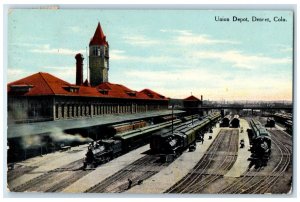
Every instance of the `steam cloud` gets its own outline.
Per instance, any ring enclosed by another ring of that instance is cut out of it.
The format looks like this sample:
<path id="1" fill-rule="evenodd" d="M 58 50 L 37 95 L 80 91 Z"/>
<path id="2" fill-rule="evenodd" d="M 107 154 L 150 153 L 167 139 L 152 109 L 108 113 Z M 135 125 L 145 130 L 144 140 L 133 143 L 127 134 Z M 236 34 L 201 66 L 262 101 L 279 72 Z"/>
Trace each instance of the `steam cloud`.
<path id="1" fill-rule="evenodd" d="M 52 128 L 54 129 L 50 132 L 49 136 L 54 144 L 66 144 L 66 145 L 70 144 L 74 142 L 79 143 L 88 143 L 93 141 L 93 139 L 87 137 L 83 137 L 79 134 L 77 134 L 73 135 L 64 133 L 61 129 L 57 128 Z M 46 142 L 44 142 L 44 138 L 42 134 L 40 135 L 36 135 L 22 136 L 21 143 L 22 147 L 25 149 L 27 149 L 39 147 L 46 145 Z"/>
<path id="2" fill-rule="evenodd" d="M 65 133 L 58 128 L 54 128 L 54 129 L 50 134 L 50 136 L 54 142 L 62 142 L 69 143 L 73 142 L 86 143 L 93 141 L 93 139 L 87 137 L 83 137 L 79 134 L 72 135 L 68 134 Z"/>

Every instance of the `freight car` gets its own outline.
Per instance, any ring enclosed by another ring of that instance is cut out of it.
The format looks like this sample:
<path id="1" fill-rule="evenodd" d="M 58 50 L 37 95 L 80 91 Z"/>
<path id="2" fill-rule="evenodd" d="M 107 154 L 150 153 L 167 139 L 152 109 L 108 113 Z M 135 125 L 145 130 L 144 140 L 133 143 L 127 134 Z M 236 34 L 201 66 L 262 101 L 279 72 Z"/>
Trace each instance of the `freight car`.
<path id="1" fill-rule="evenodd" d="M 169 115 L 167 116 L 162 116 L 153 118 L 153 123 L 156 124 L 162 123 L 167 121 L 171 121 L 173 118 L 173 120 L 177 118 L 177 116 L 175 115 Z"/>
<path id="2" fill-rule="evenodd" d="M 270 135 L 266 129 L 259 121 L 252 119 L 250 122 L 251 129 L 247 130 L 250 142 L 250 147 L 251 155 L 249 159 L 252 163 L 253 164 L 255 164 L 257 168 L 266 165 L 268 160 L 269 160 L 271 152 L 271 140 Z"/>
<path id="3" fill-rule="evenodd" d="M 106 133 L 107 137 L 111 137 L 119 133 L 123 133 L 124 132 L 133 130 L 147 126 L 147 122 L 143 120 L 139 120 L 141 121 L 136 121 L 123 123 L 119 124 L 112 125 L 107 127 L 107 129 Z"/>
<path id="4" fill-rule="evenodd" d="M 196 141 L 199 134 L 209 130 L 210 127 L 215 124 L 220 117 L 220 113 L 215 113 L 205 117 L 201 120 L 198 119 L 193 121 L 189 121 L 188 124 L 181 124 L 176 130 L 167 132 L 168 133 L 158 134 L 151 137 L 150 143 L 150 147 L 152 154 L 156 154 L 160 155 L 161 159 L 164 161 L 171 161 L 178 156 L 187 149 L 193 152 L 196 148 Z"/>
<path id="5" fill-rule="evenodd" d="M 230 125 L 231 116 L 230 115 L 226 115 L 222 120 L 220 124 L 220 127 L 229 127 Z"/>
<path id="6" fill-rule="evenodd" d="M 131 150 L 149 142 L 149 138 L 154 132 L 166 127 L 170 127 L 172 125 L 172 121 L 168 121 L 160 124 L 152 125 L 141 128 L 123 133 L 117 134 L 112 138 L 103 140 L 93 141 L 88 147 L 88 151 L 87 151 L 83 166 L 84 169 L 89 168 L 93 168 L 114 158 Z M 179 118 L 175 120 L 173 120 L 173 124 L 176 125 L 182 122 Z"/>
<path id="7" fill-rule="evenodd" d="M 292 120 L 292 114 L 286 113 L 275 113 L 274 116 L 275 121 L 280 123 L 285 124 L 286 121 L 291 120 Z"/>
<path id="8" fill-rule="evenodd" d="M 239 128 L 240 127 L 240 123 L 239 116 L 238 115 L 234 115 L 234 116 L 230 122 L 230 126 L 233 128 Z"/>

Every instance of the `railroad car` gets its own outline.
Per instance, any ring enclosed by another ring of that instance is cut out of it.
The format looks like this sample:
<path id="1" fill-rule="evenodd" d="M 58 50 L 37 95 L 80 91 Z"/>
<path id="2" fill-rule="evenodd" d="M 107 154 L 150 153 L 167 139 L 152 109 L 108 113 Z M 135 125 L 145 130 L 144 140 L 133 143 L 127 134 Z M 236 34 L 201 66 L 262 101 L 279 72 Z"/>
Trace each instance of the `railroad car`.
<path id="1" fill-rule="evenodd" d="M 259 121 L 252 119 L 250 122 L 251 129 L 247 130 L 250 142 L 250 146 L 251 156 L 249 160 L 252 161 L 258 162 L 259 166 L 263 165 L 267 165 L 266 164 L 270 157 L 271 151 L 271 140 L 270 135 L 266 129 Z"/>
<path id="2" fill-rule="evenodd" d="M 149 137 L 155 132 L 161 129 L 166 127 L 170 127 L 172 124 L 176 125 L 182 122 L 179 118 L 175 120 L 166 122 L 154 125 L 147 126 L 142 128 L 140 128 L 115 135 L 113 138 L 95 141 L 90 144 L 87 151 L 86 156 L 83 167 L 84 169 L 89 168 L 93 168 L 114 158 L 131 150 L 136 148 L 149 142 Z"/>
<path id="3" fill-rule="evenodd" d="M 201 120 L 198 119 L 187 123 L 182 124 L 173 131 L 169 131 L 165 133 L 161 134 L 157 134 L 153 136 L 150 141 L 150 148 L 152 153 L 160 155 L 163 161 L 171 161 L 187 149 L 193 152 L 196 148 L 196 141 L 199 133 L 203 133 L 209 129 L 214 124 L 215 124 L 220 117 L 220 113 L 215 113 L 205 117 Z"/>
<path id="4" fill-rule="evenodd" d="M 290 134 L 294 133 L 293 132 L 293 124 L 292 120 L 287 120 L 285 124 L 286 129 L 286 133 L 287 132 Z"/>
<path id="5" fill-rule="evenodd" d="M 275 113 L 274 116 L 275 121 L 279 122 L 280 123 L 285 124 L 286 121 L 291 120 L 292 120 L 292 114 L 286 113 Z"/>
<path id="6" fill-rule="evenodd" d="M 267 127 L 271 128 L 275 127 L 275 120 L 274 119 L 269 117 L 267 120 L 267 124 L 266 122 L 265 127 Z"/>
<path id="7" fill-rule="evenodd" d="M 226 115 L 222 120 L 220 124 L 220 127 L 229 127 L 230 125 L 231 116 L 230 115 Z"/>
<path id="8" fill-rule="evenodd" d="M 234 116 L 230 122 L 230 126 L 233 128 L 239 128 L 240 127 L 240 123 L 239 116 L 238 115 L 234 115 Z"/>
<path id="9" fill-rule="evenodd" d="M 195 114 L 197 115 L 192 115 L 186 116 L 181 118 L 183 122 L 188 121 L 195 119 L 199 119 L 199 115 Z"/>
<path id="10" fill-rule="evenodd" d="M 119 133 L 124 133 L 122 132 L 130 131 L 135 129 L 140 128 L 147 126 L 147 122 L 143 120 L 139 120 L 141 121 L 128 122 L 109 126 L 108 125 L 107 132 L 108 137 L 111 137 Z"/>
<path id="11" fill-rule="evenodd" d="M 177 116 L 175 115 L 171 116 L 173 115 L 167 115 L 169 116 L 164 116 L 156 117 L 153 119 L 153 123 L 155 124 L 162 123 L 167 121 L 171 121 L 173 118 L 173 120 L 177 118 Z"/>

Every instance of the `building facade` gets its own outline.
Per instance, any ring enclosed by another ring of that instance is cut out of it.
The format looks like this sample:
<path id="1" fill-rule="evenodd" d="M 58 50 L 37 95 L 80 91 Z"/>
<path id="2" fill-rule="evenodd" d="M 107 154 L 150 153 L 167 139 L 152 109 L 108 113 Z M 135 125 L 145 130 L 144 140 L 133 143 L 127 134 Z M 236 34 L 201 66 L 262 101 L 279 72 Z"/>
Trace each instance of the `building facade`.
<path id="1" fill-rule="evenodd" d="M 39 72 L 19 80 L 12 82 L 7 85 L 8 93 L 8 123 L 18 123 L 44 121 L 68 119 L 94 117 L 112 114 L 131 114 L 156 110 L 163 110 L 168 108 L 168 98 L 149 89 L 145 89 L 140 91 L 136 91 L 119 84 L 108 83 L 109 57 L 109 45 L 99 23 L 97 27 L 94 35 L 89 44 L 89 58 L 90 82 L 87 81 L 83 82 L 83 57 L 80 53 L 75 56 L 76 62 L 76 84 L 71 84 L 48 73 Z"/>

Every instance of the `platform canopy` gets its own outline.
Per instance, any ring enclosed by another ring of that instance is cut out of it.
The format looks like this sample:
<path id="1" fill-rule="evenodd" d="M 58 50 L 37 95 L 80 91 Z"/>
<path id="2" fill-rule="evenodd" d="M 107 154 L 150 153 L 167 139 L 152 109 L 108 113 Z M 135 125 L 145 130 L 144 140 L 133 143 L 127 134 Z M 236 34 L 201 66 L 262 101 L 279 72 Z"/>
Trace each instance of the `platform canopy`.
<path id="1" fill-rule="evenodd" d="M 160 111 L 154 111 L 142 113 L 130 114 L 125 115 L 123 114 L 108 115 L 90 118 L 80 119 L 74 119 L 54 121 L 40 122 L 33 123 L 15 124 L 8 125 L 7 138 L 12 138 L 30 135 L 49 133 L 58 129 L 63 130 L 71 129 L 76 128 L 84 128 L 96 126 L 115 124 L 128 121 L 133 121 L 141 119 L 146 119 L 151 118 L 168 115 L 172 114 L 172 110 L 162 110 Z M 185 111 L 179 110 L 174 110 L 174 114 L 179 114 Z"/>

